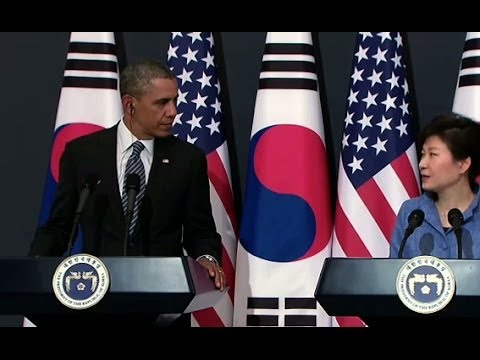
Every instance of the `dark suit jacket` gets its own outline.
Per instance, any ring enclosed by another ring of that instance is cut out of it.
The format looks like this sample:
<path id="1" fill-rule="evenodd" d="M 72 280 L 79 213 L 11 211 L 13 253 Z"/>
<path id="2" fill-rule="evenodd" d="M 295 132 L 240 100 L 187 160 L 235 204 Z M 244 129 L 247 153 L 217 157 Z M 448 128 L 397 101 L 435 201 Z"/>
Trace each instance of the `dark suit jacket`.
<path id="1" fill-rule="evenodd" d="M 139 215 L 140 226 L 136 227 L 132 243 L 128 248 L 128 255 L 161 256 L 183 256 L 181 239 L 183 234 L 183 245 L 188 254 L 195 258 L 201 255 L 210 254 L 220 261 L 221 255 L 221 237 L 216 231 L 211 209 L 206 157 L 202 150 L 191 144 L 173 137 L 155 139 L 153 161 L 145 194 Z M 89 197 L 82 214 L 80 227 L 84 238 L 84 252 L 98 256 L 122 256 L 123 252 L 126 223 L 122 207 L 116 168 L 116 150 L 117 126 L 76 139 L 67 144 L 61 160 L 60 177 L 56 196 L 48 222 L 37 231 L 28 254 L 43 256 L 60 256 L 65 253 L 74 215 L 83 181 L 91 174 L 97 174 L 101 181 L 97 186 L 95 192 Z"/>

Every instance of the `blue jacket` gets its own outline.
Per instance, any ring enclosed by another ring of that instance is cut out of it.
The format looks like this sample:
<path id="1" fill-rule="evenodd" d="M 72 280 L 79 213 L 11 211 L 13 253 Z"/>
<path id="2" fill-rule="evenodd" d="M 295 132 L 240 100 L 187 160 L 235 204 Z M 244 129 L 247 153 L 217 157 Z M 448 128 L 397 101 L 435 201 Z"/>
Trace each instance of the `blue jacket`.
<path id="1" fill-rule="evenodd" d="M 453 228 L 449 228 L 446 232 L 442 226 L 440 218 L 435 203 L 427 194 L 423 195 L 406 201 L 402 204 L 397 217 L 394 231 L 390 247 L 390 258 L 397 258 L 400 246 L 406 229 L 408 225 L 408 217 L 411 212 L 416 209 L 422 210 L 425 214 L 424 222 L 407 239 L 402 258 L 410 258 L 422 255 L 429 255 L 441 258 L 458 258 L 457 241 Z M 476 195 L 470 207 L 463 213 L 464 219 L 464 223 L 462 227 L 462 259 L 480 259 L 480 221 L 479 192 L 476 188 Z"/>

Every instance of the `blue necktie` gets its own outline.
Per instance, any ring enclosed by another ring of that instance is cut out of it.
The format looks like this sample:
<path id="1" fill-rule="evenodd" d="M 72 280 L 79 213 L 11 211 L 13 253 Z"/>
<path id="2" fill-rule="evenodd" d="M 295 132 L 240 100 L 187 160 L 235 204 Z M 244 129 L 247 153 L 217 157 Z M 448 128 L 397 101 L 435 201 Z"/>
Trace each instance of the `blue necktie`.
<path id="1" fill-rule="evenodd" d="M 133 215 L 131 221 L 129 229 L 129 233 L 132 234 L 136 224 L 138 217 L 139 208 L 144 194 L 146 186 L 145 175 L 145 169 L 140 157 L 140 153 L 145 147 L 143 143 L 139 141 L 137 141 L 132 144 L 133 149 L 132 153 L 127 162 L 125 171 L 123 193 L 122 202 L 124 213 L 126 215 L 127 205 L 127 195 L 125 190 L 126 180 L 129 174 L 136 173 L 140 178 L 140 186 L 139 191 L 137 195 L 134 207 Z"/>

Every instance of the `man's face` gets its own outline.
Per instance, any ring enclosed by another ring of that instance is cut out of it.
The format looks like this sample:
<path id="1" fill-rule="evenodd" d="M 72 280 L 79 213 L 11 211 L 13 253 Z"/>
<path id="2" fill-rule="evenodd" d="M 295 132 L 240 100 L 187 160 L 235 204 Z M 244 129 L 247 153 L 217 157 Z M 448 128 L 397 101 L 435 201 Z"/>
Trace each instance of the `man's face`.
<path id="1" fill-rule="evenodd" d="M 171 79 L 157 78 L 151 82 L 150 86 L 141 97 L 135 99 L 135 113 L 132 119 L 132 127 L 137 138 L 142 139 L 149 139 L 157 137 L 166 137 L 172 134 L 172 125 L 177 113 L 176 105 L 178 92 L 178 87 L 176 79 Z"/>

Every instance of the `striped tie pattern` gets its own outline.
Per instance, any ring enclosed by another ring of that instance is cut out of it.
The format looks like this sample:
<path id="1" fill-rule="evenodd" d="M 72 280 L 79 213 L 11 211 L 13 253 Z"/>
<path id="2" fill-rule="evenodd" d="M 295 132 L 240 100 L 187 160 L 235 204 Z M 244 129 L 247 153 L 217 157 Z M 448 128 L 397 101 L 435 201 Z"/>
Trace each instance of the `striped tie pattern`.
<path id="1" fill-rule="evenodd" d="M 130 157 L 127 162 L 125 173 L 122 203 L 124 212 L 126 215 L 127 207 L 126 180 L 129 174 L 135 173 L 139 175 L 140 179 L 140 188 L 136 198 L 133 214 L 130 225 L 129 230 L 130 236 L 133 232 L 133 230 L 137 221 L 138 217 L 139 208 L 145 191 L 146 186 L 145 177 L 145 169 L 140 157 L 140 153 L 145 147 L 143 143 L 139 141 L 137 141 L 132 144 L 133 149 L 132 153 Z"/>

